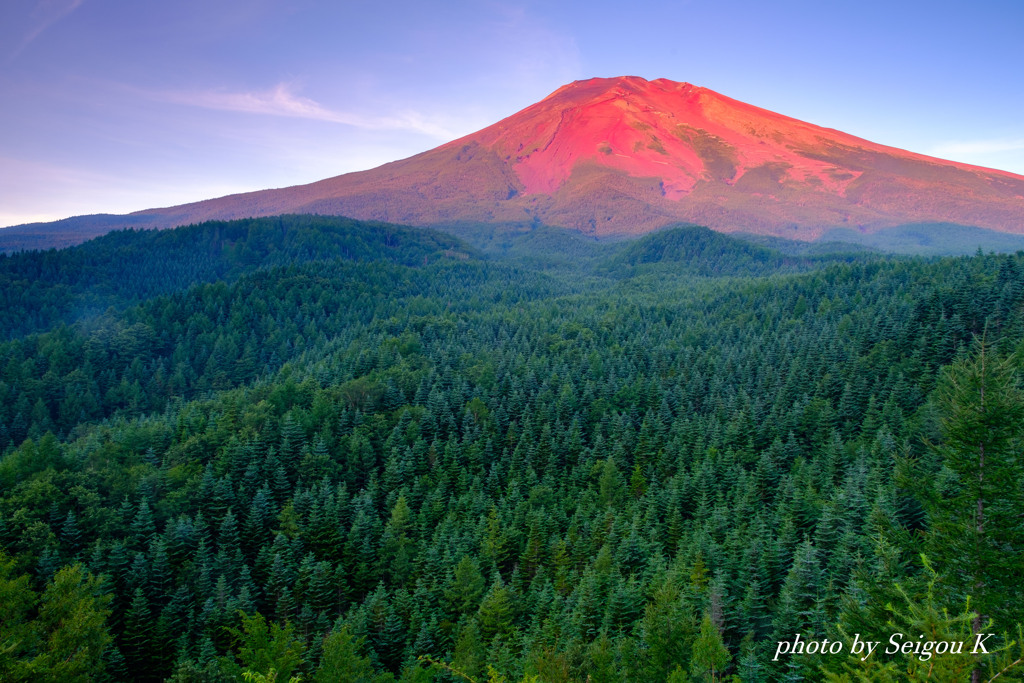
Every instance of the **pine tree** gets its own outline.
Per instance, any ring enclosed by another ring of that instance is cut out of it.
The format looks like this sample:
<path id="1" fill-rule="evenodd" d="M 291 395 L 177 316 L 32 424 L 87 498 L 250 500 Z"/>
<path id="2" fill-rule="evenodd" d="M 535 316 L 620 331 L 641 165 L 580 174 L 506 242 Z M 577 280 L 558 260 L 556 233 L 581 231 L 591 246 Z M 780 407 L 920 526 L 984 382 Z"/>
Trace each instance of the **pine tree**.
<path id="1" fill-rule="evenodd" d="M 293 470 L 298 465 L 299 455 L 305 443 L 305 433 L 290 410 L 284 417 L 280 428 L 281 440 L 279 445 L 278 456 L 282 464 L 286 469 Z"/>
<path id="2" fill-rule="evenodd" d="M 234 560 L 239 554 L 241 545 L 240 540 L 237 521 L 230 509 L 223 517 L 217 536 L 217 546 L 218 550 L 223 551 L 230 560 Z"/>
<path id="3" fill-rule="evenodd" d="M 624 486 L 621 475 L 616 465 L 614 458 L 610 457 L 605 460 L 601 475 L 598 482 L 599 492 L 599 497 L 601 504 L 609 506 L 617 504 L 622 498 L 624 494 Z"/>
<path id="4" fill-rule="evenodd" d="M 899 584 L 892 587 L 897 599 L 885 605 L 885 631 L 892 634 L 904 634 L 904 642 L 917 640 L 929 643 L 937 651 L 939 642 L 945 644 L 943 651 L 923 654 L 897 652 L 889 654 L 878 652 L 869 657 L 851 652 L 852 633 L 859 633 L 859 627 L 854 625 L 863 619 L 863 608 L 849 603 L 842 613 L 839 629 L 849 654 L 847 658 L 824 657 L 822 671 L 830 683 L 851 683 L 870 680 L 888 682 L 963 681 L 976 677 L 980 680 L 1021 680 L 1024 667 L 1024 633 L 1018 625 L 1016 633 L 998 634 L 984 639 L 983 651 L 974 652 L 976 640 L 976 613 L 971 610 L 969 601 L 952 610 L 945 606 L 949 601 L 947 596 L 939 597 L 937 587 L 938 577 L 926 557 L 921 555 L 927 584 L 922 594 L 912 596 Z M 984 626 L 985 632 L 996 630 L 989 620 Z"/>
<path id="5" fill-rule="evenodd" d="M 351 629 L 346 625 L 328 635 L 323 641 L 323 656 L 313 678 L 318 683 L 361 683 L 373 680 L 374 672 L 369 659 L 361 654 L 363 642 L 352 634 Z"/>
<path id="6" fill-rule="evenodd" d="M 124 617 L 123 638 L 122 650 L 125 658 L 127 667 L 134 680 L 153 680 L 152 653 L 153 649 L 154 621 L 149 604 L 141 588 L 136 588 L 130 605 Z"/>
<path id="7" fill-rule="evenodd" d="M 454 612 L 460 615 L 475 612 L 478 608 L 486 587 L 485 580 L 478 566 L 469 555 L 464 555 L 456 567 L 451 580 L 444 593 Z"/>
<path id="8" fill-rule="evenodd" d="M 639 623 L 640 633 L 646 647 L 641 668 L 644 680 L 664 680 L 676 667 L 687 670 L 692 654 L 692 647 L 695 637 L 695 623 L 692 607 L 685 602 L 681 592 L 673 577 L 667 577 L 655 588 L 652 598 L 645 607 L 644 614 Z"/>
<path id="9" fill-rule="evenodd" d="M 724 680 L 724 670 L 731 660 L 731 656 L 724 644 L 718 628 L 713 624 L 710 614 L 705 613 L 701 623 L 700 632 L 692 647 L 693 653 L 690 666 L 691 675 L 698 681 L 708 681 L 712 682 Z"/>
<path id="10" fill-rule="evenodd" d="M 76 517 L 73 511 L 69 511 L 61 527 L 60 539 L 62 543 L 72 556 L 78 553 L 82 545 L 82 536 L 78 526 Z"/>
<path id="11" fill-rule="evenodd" d="M 382 573 L 388 575 L 397 586 L 405 582 L 412 570 L 412 561 L 414 541 L 411 537 L 414 530 L 411 511 L 404 495 L 400 495 L 397 500 L 391 512 L 391 517 L 384 530 L 381 541 L 382 546 L 380 556 Z"/>
<path id="12" fill-rule="evenodd" d="M 486 525 L 486 534 L 482 543 L 482 555 L 492 562 L 494 566 L 500 570 L 505 570 L 509 555 L 509 544 L 508 537 L 502 525 L 500 515 L 497 508 L 493 506 L 488 510 Z"/>
<path id="13" fill-rule="evenodd" d="M 310 576 L 306 592 L 307 596 L 307 602 L 312 610 L 316 613 L 326 613 L 333 614 L 332 609 L 334 602 L 334 587 L 332 583 L 332 570 L 329 562 L 321 561 L 316 563 Z"/>
<path id="14" fill-rule="evenodd" d="M 474 680 L 479 676 L 482 671 L 486 656 L 486 649 L 483 644 L 479 627 L 476 618 L 469 618 L 459 629 L 453 654 L 452 666 Z"/>
<path id="15" fill-rule="evenodd" d="M 162 604 L 168 597 L 173 585 L 173 574 L 166 549 L 166 545 L 162 537 L 157 537 L 151 545 L 149 555 L 151 559 L 149 567 L 148 578 L 149 593 L 157 603 Z"/>
<path id="16" fill-rule="evenodd" d="M 397 672 L 403 657 L 407 632 L 406 626 L 402 619 L 391 605 L 388 605 L 383 625 L 375 641 L 375 648 L 380 658 L 381 663 L 393 672 Z"/>
<path id="17" fill-rule="evenodd" d="M 972 607 L 977 610 L 974 629 L 978 633 L 987 616 L 1020 620 L 1019 606 L 1024 600 L 1024 591 L 1017 572 L 1024 561 L 1024 526 L 1019 522 L 1024 503 L 1024 459 L 1019 455 L 1024 442 L 1024 395 L 1014 357 L 999 357 L 981 340 L 970 357 L 956 363 L 944 373 L 938 387 L 939 406 L 942 411 L 942 443 L 936 447 L 948 476 L 943 490 L 928 491 L 924 502 L 930 518 L 929 551 L 939 569 L 942 582 L 953 595 L 970 596 Z"/>
<path id="18" fill-rule="evenodd" d="M 821 601 L 824 591 L 817 550 L 808 539 L 798 547 L 778 599 L 774 621 L 773 641 L 792 640 L 797 633 L 806 640 L 823 635 L 824 615 L 821 609 Z M 790 657 L 785 661 L 780 660 L 778 666 L 786 668 L 786 675 L 796 681 L 810 676 L 816 662 L 814 657 Z"/>
<path id="19" fill-rule="evenodd" d="M 134 548 L 140 550 L 148 549 L 149 546 L 156 534 L 156 528 L 148 500 L 143 497 L 139 504 L 130 526 L 130 545 Z"/>
<path id="20" fill-rule="evenodd" d="M 478 613 L 482 635 L 489 641 L 498 635 L 505 634 L 511 630 L 514 616 L 514 607 L 510 590 L 499 580 L 493 584 L 481 603 Z"/>
<path id="21" fill-rule="evenodd" d="M 296 638 L 293 627 L 289 624 L 283 627 L 275 623 L 268 624 L 261 614 L 248 615 L 241 612 L 241 629 L 228 629 L 236 640 L 238 647 L 238 655 L 243 670 L 266 675 L 275 670 L 280 679 L 287 681 L 302 663 L 305 650 L 304 644 Z"/>

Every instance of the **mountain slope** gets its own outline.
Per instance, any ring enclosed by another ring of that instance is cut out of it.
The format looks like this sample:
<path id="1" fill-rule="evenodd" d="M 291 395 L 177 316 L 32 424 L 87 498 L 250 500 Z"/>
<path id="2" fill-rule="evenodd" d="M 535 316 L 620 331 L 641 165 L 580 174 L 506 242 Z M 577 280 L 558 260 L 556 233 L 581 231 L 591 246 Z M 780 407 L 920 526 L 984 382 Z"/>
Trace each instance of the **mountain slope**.
<path id="1" fill-rule="evenodd" d="M 487 128 L 424 153 L 362 172 L 352 173 L 306 185 L 240 194 L 179 206 L 138 212 L 123 220 L 164 227 L 206 220 L 293 213 L 319 213 L 418 225 L 436 225 L 459 221 L 504 221 L 558 225 L 597 235 L 640 234 L 679 221 L 698 223 L 722 231 L 742 231 L 808 240 L 838 227 L 867 232 L 913 222 L 945 222 L 1009 232 L 1024 232 L 1024 176 L 927 157 L 874 143 L 767 111 L 687 83 L 621 77 L 580 81 L 562 87 L 543 100 Z"/>

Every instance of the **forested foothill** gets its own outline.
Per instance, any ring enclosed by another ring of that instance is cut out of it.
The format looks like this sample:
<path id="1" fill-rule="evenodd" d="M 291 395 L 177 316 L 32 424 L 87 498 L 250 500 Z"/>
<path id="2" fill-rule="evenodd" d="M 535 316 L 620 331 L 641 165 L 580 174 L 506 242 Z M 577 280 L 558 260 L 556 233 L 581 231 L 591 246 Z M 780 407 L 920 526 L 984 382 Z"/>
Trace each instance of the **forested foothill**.
<path id="1" fill-rule="evenodd" d="M 1024 253 L 924 259 L 857 251 L 805 253 L 759 246 L 696 227 L 679 227 L 630 242 L 594 242 L 538 225 L 483 239 L 480 226 L 452 226 L 456 234 L 323 217 L 285 216 L 154 231 L 119 231 L 70 249 L 0 255 L 0 681 L 551 681 L 1022 680 L 1020 622 L 1024 621 L 1024 443 Z M 778 644 L 795 636 L 844 642 L 843 654 L 777 656 Z M 965 654 L 883 653 L 893 632 L 914 643 L 965 641 Z M 884 644 L 867 660 L 849 653 L 854 634 Z M 989 634 L 985 654 L 968 654 L 978 634 Z"/>

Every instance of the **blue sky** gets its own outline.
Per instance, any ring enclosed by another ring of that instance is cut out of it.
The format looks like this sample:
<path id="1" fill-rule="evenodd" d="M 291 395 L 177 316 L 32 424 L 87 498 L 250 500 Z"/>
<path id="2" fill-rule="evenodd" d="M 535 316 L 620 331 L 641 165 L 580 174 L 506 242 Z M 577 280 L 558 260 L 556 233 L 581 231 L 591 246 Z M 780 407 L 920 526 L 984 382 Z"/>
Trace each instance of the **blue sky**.
<path id="1" fill-rule="evenodd" d="M 896 147 L 1024 174 L 1024 3 L 1019 0 L 810 2 L 802 0 L 686 0 L 679 2 L 575 2 L 292 0 L 178 0 L 158 3 L 135 0 L 6 0 L 0 7 L 0 226 L 98 212 L 121 213 L 251 190 L 308 182 L 404 158 L 480 128 L 535 102 L 569 80 L 625 74 L 688 81 L 762 107 Z"/>

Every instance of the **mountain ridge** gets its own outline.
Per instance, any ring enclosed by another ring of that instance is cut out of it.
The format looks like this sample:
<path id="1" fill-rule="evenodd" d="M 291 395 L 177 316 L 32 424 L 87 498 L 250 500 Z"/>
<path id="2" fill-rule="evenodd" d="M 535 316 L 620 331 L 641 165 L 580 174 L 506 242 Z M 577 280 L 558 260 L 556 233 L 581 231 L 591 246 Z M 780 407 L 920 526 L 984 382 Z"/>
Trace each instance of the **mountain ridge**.
<path id="1" fill-rule="evenodd" d="M 722 232 L 740 231 L 813 241 L 835 227 L 867 233 L 908 223 L 943 222 L 1024 234 L 1024 176 L 935 158 L 879 144 L 751 105 L 690 83 L 626 76 L 573 81 L 536 103 L 486 128 L 405 159 L 303 185 L 230 195 L 177 206 L 143 210 L 124 217 L 123 226 L 171 227 L 190 223 L 292 213 L 312 213 L 435 227 L 459 221 L 540 223 L 570 228 L 595 236 L 642 234 L 678 222 L 702 224 Z"/>

